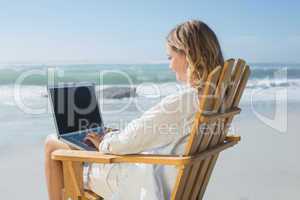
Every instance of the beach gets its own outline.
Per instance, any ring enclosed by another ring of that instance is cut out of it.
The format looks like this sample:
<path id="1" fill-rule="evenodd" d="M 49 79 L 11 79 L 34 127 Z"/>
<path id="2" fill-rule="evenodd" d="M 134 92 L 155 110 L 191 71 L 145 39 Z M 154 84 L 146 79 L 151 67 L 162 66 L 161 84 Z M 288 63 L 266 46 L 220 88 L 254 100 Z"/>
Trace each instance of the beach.
<path id="1" fill-rule="evenodd" d="M 300 151 L 299 140 L 300 93 L 300 65 L 274 64 L 253 64 L 252 75 L 241 103 L 242 113 L 234 120 L 231 132 L 241 135 L 242 141 L 236 146 L 222 153 L 218 160 L 204 198 L 215 200 L 221 199 L 242 200 L 271 199 L 275 200 L 288 199 L 299 199 L 300 171 L 300 161 L 297 155 Z M 47 97 L 45 98 L 47 81 L 43 76 L 48 73 L 48 66 L 38 66 L 1 66 L 0 94 L 0 128 L 2 132 L 0 142 L 0 189 L 3 199 L 47 199 L 45 180 L 44 176 L 43 149 L 44 141 L 47 135 L 56 133 L 54 124 Z M 105 125 L 110 126 L 120 125 L 121 128 L 166 96 L 179 91 L 182 86 L 178 86 L 167 65 L 160 64 L 158 65 L 75 65 L 59 66 L 54 70 L 64 72 L 64 76 L 57 76 L 60 82 L 71 82 L 92 81 L 97 83 L 97 91 L 103 86 L 127 86 L 131 84 L 137 87 L 137 97 L 121 99 L 99 99 Z M 38 72 L 32 70 L 39 70 L 40 76 L 36 75 L 30 76 L 23 82 L 20 88 L 20 93 L 16 93 L 15 81 L 25 72 Z M 105 71 L 111 73 L 103 79 L 98 77 Z M 112 68 L 114 72 L 122 72 L 119 76 L 112 74 Z M 131 78 L 126 80 L 125 73 Z M 16 99 L 16 94 L 21 96 Z"/>

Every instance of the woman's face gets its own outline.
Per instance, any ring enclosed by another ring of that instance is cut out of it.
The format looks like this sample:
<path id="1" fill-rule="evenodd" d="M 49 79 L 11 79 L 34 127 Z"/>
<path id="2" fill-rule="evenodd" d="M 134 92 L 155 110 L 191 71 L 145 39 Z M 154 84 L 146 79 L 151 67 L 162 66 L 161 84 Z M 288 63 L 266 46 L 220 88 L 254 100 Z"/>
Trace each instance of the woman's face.
<path id="1" fill-rule="evenodd" d="M 186 56 L 182 53 L 174 51 L 174 50 L 167 45 L 167 52 L 168 58 L 170 61 L 169 66 L 172 71 L 175 72 L 176 76 L 176 79 L 185 83 L 187 82 L 187 74 L 188 64 L 186 58 Z"/>

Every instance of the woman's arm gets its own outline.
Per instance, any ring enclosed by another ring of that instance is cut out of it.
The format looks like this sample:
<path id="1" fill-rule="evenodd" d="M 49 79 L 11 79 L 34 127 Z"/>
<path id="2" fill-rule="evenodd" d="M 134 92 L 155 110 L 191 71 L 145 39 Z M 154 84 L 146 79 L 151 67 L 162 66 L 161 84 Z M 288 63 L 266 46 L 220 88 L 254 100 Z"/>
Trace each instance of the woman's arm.
<path id="1" fill-rule="evenodd" d="M 179 99 L 177 95 L 173 95 L 163 99 L 160 103 L 153 107 L 142 115 L 140 118 L 136 119 L 129 123 L 127 127 L 123 131 L 117 132 L 107 133 L 102 140 L 99 146 L 99 151 L 101 152 L 115 154 L 130 154 L 139 153 L 146 150 L 154 148 L 163 146 L 173 141 L 176 134 L 179 134 L 179 130 L 182 126 L 179 105 Z"/>

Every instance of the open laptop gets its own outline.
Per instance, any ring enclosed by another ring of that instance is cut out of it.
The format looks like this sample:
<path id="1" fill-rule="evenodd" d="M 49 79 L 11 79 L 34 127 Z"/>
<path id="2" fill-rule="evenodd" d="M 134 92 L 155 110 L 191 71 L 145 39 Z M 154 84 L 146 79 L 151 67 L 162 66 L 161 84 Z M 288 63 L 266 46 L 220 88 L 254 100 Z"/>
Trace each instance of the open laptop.
<path id="1" fill-rule="evenodd" d="M 92 132 L 96 132 L 99 134 L 103 134 L 104 130 L 104 127 L 102 118 L 95 92 L 95 87 L 93 83 L 73 83 L 69 84 L 62 84 L 54 86 L 48 86 L 48 92 L 51 104 L 58 136 L 59 139 L 76 148 L 84 150 L 95 151 L 96 149 L 93 145 L 85 142 L 84 139 L 87 133 Z"/>

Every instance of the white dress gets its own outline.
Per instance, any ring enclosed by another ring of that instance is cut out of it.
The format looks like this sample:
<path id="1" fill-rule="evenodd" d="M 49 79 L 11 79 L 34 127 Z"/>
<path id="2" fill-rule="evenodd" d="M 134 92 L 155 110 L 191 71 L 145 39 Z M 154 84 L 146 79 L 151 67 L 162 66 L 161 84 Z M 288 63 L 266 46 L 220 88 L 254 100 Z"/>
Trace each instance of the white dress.
<path id="1" fill-rule="evenodd" d="M 182 92 L 165 97 L 162 101 L 144 113 L 141 117 L 130 122 L 126 128 L 118 132 L 113 132 L 106 134 L 99 146 L 99 151 L 104 153 L 115 154 L 126 154 L 143 153 L 175 155 L 179 155 L 183 154 L 185 145 L 192 126 L 193 120 L 199 106 L 198 98 L 196 90 L 192 88 L 188 88 Z M 93 191 L 105 199 L 116 200 L 158 200 L 169 199 L 176 179 L 177 169 L 173 166 L 168 166 L 145 164 L 131 164 L 123 163 L 121 164 L 93 164 L 85 169 L 85 187 Z"/>

